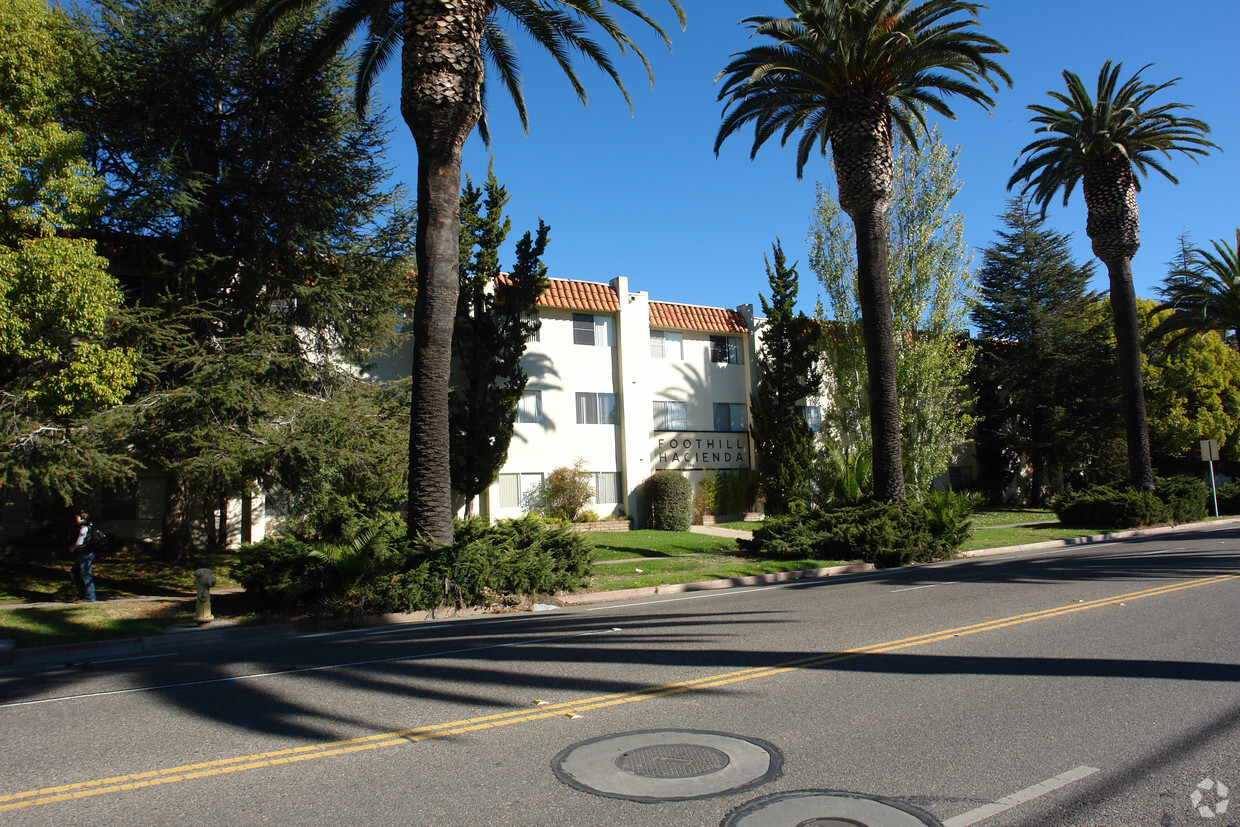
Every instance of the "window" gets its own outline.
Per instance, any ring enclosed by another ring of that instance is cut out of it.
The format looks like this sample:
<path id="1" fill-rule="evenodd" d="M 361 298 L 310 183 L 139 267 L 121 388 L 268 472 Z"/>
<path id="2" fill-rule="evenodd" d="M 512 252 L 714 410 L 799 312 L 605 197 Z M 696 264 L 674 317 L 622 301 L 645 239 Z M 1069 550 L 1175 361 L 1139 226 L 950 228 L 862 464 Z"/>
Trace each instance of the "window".
<path id="1" fill-rule="evenodd" d="M 503 473 L 498 476 L 499 501 L 498 508 L 529 508 L 537 505 L 538 496 L 543 480 L 543 473 Z"/>
<path id="2" fill-rule="evenodd" d="M 517 423 L 538 423 L 543 421 L 543 417 L 541 401 L 541 391 L 525 391 L 519 401 L 517 411 Z"/>
<path id="3" fill-rule="evenodd" d="M 577 424 L 616 424 L 616 410 L 615 393 L 584 393 L 578 392 L 576 396 Z"/>
<path id="4" fill-rule="evenodd" d="M 654 358 L 683 360 L 683 333 L 655 330 L 650 331 L 651 356 Z"/>
<path id="5" fill-rule="evenodd" d="M 734 403 L 714 403 L 714 431 L 746 431 L 745 416 L 745 405 Z"/>
<path id="6" fill-rule="evenodd" d="M 573 338 L 574 344 L 591 346 L 614 347 L 614 326 L 612 317 L 573 313 Z"/>
<path id="7" fill-rule="evenodd" d="M 686 403 L 682 401 L 654 401 L 654 430 L 688 430 Z"/>
<path id="8" fill-rule="evenodd" d="M 803 416 L 807 425 L 812 432 L 817 433 L 821 431 L 822 427 L 822 415 L 820 406 L 797 406 L 797 409 Z"/>
<path id="9" fill-rule="evenodd" d="M 595 474 L 594 487 L 595 495 L 593 499 L 594 503 L 615 503 L 620 502 L 619 483 L 619 472 L 599 472 Z"/>
<path id="10" fill-rule="evenodd" d="M 711 361 L 717 363 L 742 364 L 741 356 L 740 340 L 735 337 L 712 335 L 710 339 Z"/>

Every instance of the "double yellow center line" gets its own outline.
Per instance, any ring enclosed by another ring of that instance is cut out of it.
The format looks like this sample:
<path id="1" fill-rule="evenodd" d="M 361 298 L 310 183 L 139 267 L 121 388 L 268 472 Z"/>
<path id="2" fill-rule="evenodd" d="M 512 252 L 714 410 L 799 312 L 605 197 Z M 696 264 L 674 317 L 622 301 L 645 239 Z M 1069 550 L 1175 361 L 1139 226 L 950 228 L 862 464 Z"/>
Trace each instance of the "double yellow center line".
<path id="1" fill-rule="evenodd" d="M 74 783 L 0 795 L 0 812 L 70 800 L 108 794 L 312 760 L 324 759 L 516 724 L 569 715 L 698 690 L 711 688 L 918 646 L 1161 595 L 1240 578 L 1235 573 L 1170 584 L 1090 601 L 1085 601 L 847 650 L 807 657 L 770 666 L 745 669 L 670 684 L 438 724 L 354 738 Z"/>

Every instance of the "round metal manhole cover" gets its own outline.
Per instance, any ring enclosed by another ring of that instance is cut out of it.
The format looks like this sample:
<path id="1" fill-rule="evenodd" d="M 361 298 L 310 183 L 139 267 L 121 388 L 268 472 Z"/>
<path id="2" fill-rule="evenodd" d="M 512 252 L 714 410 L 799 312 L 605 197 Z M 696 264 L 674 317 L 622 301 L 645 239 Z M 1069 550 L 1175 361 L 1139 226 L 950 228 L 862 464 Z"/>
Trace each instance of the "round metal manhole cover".
<path id="1" fill-rule="evenodd" d="M 782 756 L 774 746 L 760 739 L 715 732 L 687 730 L 651 730 L 604 736 L 569 746 L 552 760 L 552 769 L 562 782 L 577 789 L 597 795 L 646 803 L 704 798 L 751 788 L 779 776 L 782 766 Z"/>
<path id="2" fill-rule="evenodd" d="M 731 760 L 725 752 L 710 747 L 693 744 L 661 744 L 636 748 L 621 754 L 615 761 L 616 766 L 623 771 L 650 778 L 684 778 L 701 776 L 717 772 L 725 768 Z"/>
<path id="3" fill-rule="evenodd" d="M 730 812 L 721 823 L 721 827 L 941 827 L 941 823 L 931 814 L 903 802 L 859 793 L 825 790 L 801 790 L 774 794 L 751 801 Z"/>

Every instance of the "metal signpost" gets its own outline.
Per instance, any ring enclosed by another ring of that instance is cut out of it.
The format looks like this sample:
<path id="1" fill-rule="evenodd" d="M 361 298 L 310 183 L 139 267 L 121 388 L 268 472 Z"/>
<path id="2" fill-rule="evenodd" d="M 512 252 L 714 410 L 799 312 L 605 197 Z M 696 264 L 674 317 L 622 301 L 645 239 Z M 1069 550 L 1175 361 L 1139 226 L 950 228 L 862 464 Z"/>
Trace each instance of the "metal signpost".
<path id="1" fill-rule="evenodd" d="M 1213 468 L 1213 462 L 1220 459 L 1217 440 L 1210 440 L 1204 440 L 1200 442 L 1201 450 L 1202 460 L 1209 462 L 1209 472 L 1211 489 L 1213 496 L 1215 518 L 1219 516 L 1217 500 L 1217 493 Z"/>

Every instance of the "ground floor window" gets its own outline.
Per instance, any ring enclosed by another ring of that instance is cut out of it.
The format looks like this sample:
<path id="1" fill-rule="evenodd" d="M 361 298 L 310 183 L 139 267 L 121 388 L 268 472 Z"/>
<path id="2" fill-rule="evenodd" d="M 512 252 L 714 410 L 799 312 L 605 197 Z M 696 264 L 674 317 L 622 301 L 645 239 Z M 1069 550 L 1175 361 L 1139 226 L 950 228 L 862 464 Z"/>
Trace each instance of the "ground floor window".
<path id="1" fill-rule="evenodd" d="M 543 473 L 501 473 L 497 480 L 499 495 L 498 507 L 506 509 L 517 508 L 528 508 L 537 505 L 538 494 L 543 482 Z"/>
<path id="2" fill-rule="evenodd" d="M 679 430 L 683 431 L 688 429 L 686 403 L 682 401 L 654 401 L 654 430 Z"/>
<path id="3" fill-rule="evenodd" d="M 593 499 L 595 503 L 617 503 L 621 501 L 619 490 L 619 472 L 596 472 L 594 483 L 595 495 Z"/>
<path id="4" fill-rule="evenodd" d="M 745 415 L 745 405 L 734 403 L 714 403 L 714 431 L 737 432 L 746 430 Z"/>

